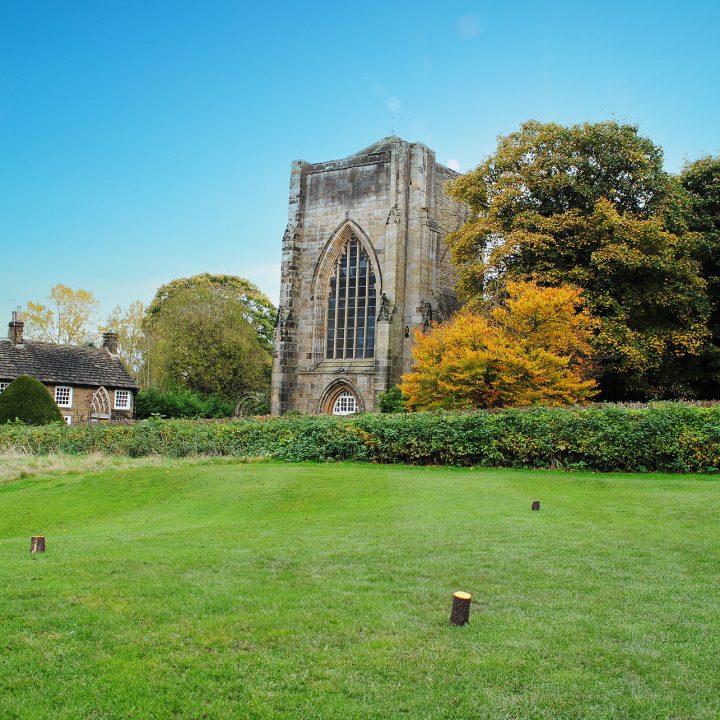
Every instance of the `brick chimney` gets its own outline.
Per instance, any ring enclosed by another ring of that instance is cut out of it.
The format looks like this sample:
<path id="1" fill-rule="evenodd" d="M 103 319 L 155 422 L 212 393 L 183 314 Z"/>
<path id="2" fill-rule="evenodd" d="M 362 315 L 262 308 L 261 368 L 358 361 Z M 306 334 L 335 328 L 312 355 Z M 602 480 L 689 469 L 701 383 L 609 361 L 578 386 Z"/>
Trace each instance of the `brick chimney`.
<path id="1" fill-rule="evenodd" d="M 118 351 L 118 334 L 114 332 L 104 332 L 103 335 L 103 347 L 107 349 L 110 354 L 116 355 Z"/>
<path id="2" fill-rule="evenodd" d="M 14 345 L 22 346 L 23 342 L 24 324 L 21 319 L 21 312 L 19 308 L 12 312 L 12 319 L 9 325 L 9 331 L 8 336 Z"/>

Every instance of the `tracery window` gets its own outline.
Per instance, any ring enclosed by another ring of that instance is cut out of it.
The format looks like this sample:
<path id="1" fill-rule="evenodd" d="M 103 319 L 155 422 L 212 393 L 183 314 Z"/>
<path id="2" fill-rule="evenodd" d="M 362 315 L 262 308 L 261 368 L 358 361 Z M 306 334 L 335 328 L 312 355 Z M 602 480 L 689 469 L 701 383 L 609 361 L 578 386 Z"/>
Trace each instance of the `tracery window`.
<path id="1" fill-rule="evenodd" d="M 332 413 L 335 415 L 347 415 L 355 413 L 358 411 L 357 399 L 350 391 L 345 391 L 339 395 L 335 401 Z"/>
<path id="2" fill-rule="evenodd" d="M 91 418 L 110 418 L 111 413 L 110 406 L 110 398 L 106 389 L 102 386 L 93 394 L 91 405 Z"/>
<path id="3" fill-rule="evenodd" d="M 355 235 L 352 235 L 345 244 L 335 263 L 330 277 L 327 310 L 326 337 L 326 358 L 331 359 L 353 359 L 372 358 L 374 354 L 376 297 L 376 279 L 369 256 Z"/>

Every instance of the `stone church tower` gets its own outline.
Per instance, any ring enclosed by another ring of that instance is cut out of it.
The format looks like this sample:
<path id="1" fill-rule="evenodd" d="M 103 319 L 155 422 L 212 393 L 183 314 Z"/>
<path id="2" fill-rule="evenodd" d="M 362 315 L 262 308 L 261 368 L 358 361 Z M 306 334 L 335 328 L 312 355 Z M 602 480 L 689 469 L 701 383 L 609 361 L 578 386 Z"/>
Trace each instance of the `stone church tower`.
<path id="1" fill-rule="evenodd" d="M 272 374 L 272 414 L 295 410 L 307 413 L 346 413 L 378 410 L 378 395 L 394 386 L 412 366 L 411 349 L 415 329 L 428 329 L 431 321 L 447 318 L 456 308 L 455 273 L 444 238 L 468 219 L 468 208 L 450 198 L 445 185 L 458 174 L 436 162 L 435 154 L 425 146 L 390 136 L 345 159 L 313 164 L 303 161 L 292 162 L 288 225 L 283 239 L 281 291 Z"/>

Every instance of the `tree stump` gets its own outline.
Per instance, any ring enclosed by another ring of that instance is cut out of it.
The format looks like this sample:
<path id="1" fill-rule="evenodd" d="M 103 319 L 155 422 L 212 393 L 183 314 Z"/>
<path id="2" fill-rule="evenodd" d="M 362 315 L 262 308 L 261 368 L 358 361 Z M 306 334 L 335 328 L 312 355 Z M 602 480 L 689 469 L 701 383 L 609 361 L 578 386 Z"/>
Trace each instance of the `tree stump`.
<path id="1" fill-rule="evenodd" d="M 45 536 L 31 536 L 31 554 L 42 552 L 45 552 Z"/>
<path id="2" fill-rule="evenodd" d="M 462 625 L 467 624 L 469 620 L 471 597 L 469 593 L 459 591 L 454 593 L 450 619 L 450 623 L 454 625 Z"/>
<path id="3" fill-rule="evenodd" d="M 540 501 L 538 500 L 536 500 L 532 502 L 532 504 L 531 509 L 534 511 L 539 511 L 540 509 Z"/>

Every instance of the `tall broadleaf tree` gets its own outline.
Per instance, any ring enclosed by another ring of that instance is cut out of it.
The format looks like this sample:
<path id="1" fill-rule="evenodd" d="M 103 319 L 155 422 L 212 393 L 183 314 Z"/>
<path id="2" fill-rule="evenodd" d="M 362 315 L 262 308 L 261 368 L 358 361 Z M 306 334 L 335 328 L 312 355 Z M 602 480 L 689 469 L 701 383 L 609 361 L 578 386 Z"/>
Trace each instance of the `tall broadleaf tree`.
<path id="1" fill-rule="evenodd" d="M 604 399 L 671 397 L 697 394 L 696 364 L 708 341 L 707 323 L 709 308 L 706 285 L 695 256 L 699 236 L 687 229 L 688 197 L 678 180 L 664 171 L 662 150 L 631 126 L 610 122 L 569 126 L 531 121 L 522 125 L 519 131 L 499 139 L 497 151 L 473 171 L 455 181 L 451 190 L 455 197 L 471 205 L 474 217 L 448 240 L 460 275 L 460 290 L 473 307 L 501 298 L 508 280 L 533 280 L 548 287 L 568 283 L 581 288 L 588 310 L 600 321 L 593 342 Z"/>
<path id="2" fill-rule="evenodd" d="M 707 282 L 709 299 L 711 308 L 709 325 L 712 341 L 706 349 L 702 370 L 704 382 L 703 393 L 706 397 L 720 398 L 720 156 L 707 156 L 685 166 L 680 176 L 681 183 L 689 195 L 690 209 L 689 227 L 699 234 L 697 256 L 701 264 L 703 275 Z"/>
<path id="3" fill-rule="evenodd" d="M 93 325 L 93 319 L 98 307 L 98 302 L 90 291 L 79 289 L 75 290 L 62 284 L 58 284 L 51 288 L 46 304 L 28 301 L 23 316 L 27 335 L 34 340 L 67 345 L 82 345 L 96 340 Z"/>
<path id="4" fill-rule="evenodd" d="M 141 301 L 133 301 L 126 307 L 117 306 L 113 309 L 99 329 L 102 332 L 112 331 L 118 333 L 118 353 L 137 382 L 143 387 L 147 386 L 145 362 L 148 341 L 142 326 L 145 315 L 145 307 Z"/>
<path id="5" fill-rule="evenodd" d="M 245 278 L 233 275 L 204 273 L 185 278 L 179 278 L 163 285 L 158 289 L 146 312 L 146 325 L 151 326 L 164 307 L 178 295 L 194 288 L 208 289 L 217 299 L 229 299 L 240 304 L 244 318 L 255 330 L 261 342 L 269 348 L 272 347 L 276 314 L 276 308 L 265 294 L 260 291 L 258 287 Z"/>
<path id="6" fill-rule="evenodd" d="M 245 393 L 251 391 L 268 392 L 270 379 L 271 353 L 268 342 L 248 319 L 248 307 L 242 294 L 230 291 L 226 285 L 220 291 L 210 283 L 199 283 L 182 288 L 176 288 L 148 313 L 144 325 L 149 341 L 147 361 L 151 386 L 167 390 L 183 388 L 205 395 L 212 395 L 234 403 Z"/>

